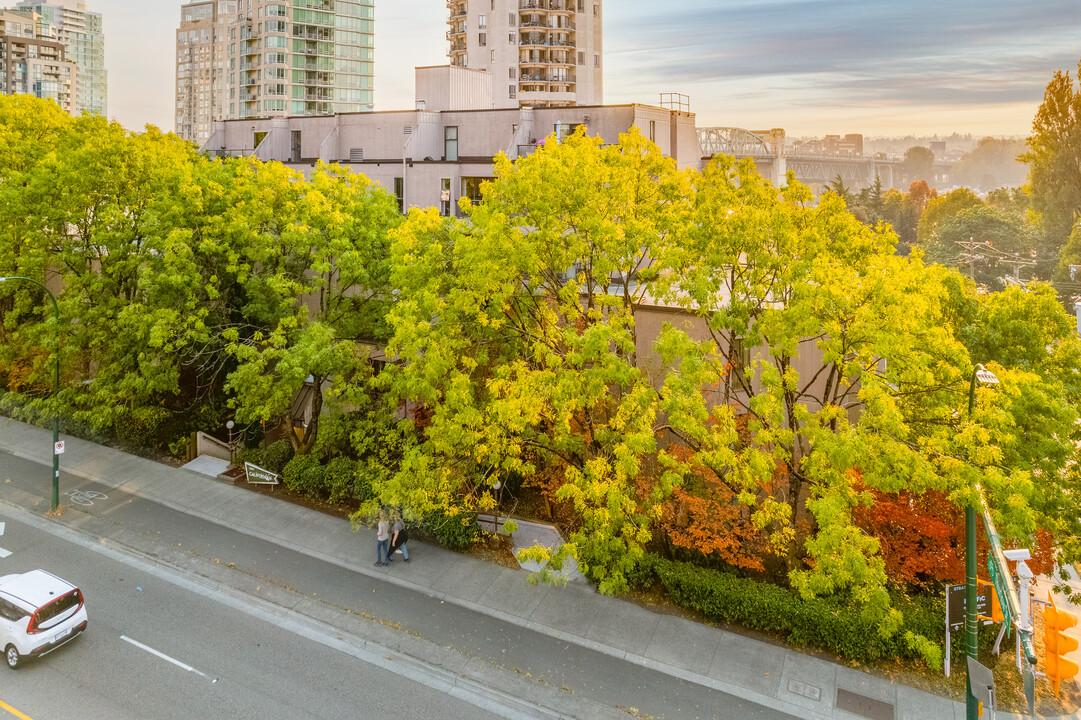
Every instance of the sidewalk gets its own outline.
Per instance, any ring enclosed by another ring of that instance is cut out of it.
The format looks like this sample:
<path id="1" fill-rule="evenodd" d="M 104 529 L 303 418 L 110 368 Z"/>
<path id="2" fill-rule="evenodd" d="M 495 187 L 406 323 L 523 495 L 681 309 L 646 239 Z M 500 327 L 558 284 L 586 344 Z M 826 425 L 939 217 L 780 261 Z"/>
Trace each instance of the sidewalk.
<path id="1" fill-rule="evenodd" d="M 788 649 L 676 617 L 656 614 L 631 603 L 599 595 L 587 583 L 571 582 L 564 587 L 532 586 L 526 583 L 526 571 L 511 570 L 414 541 L 417 560 L 409 564 L 395 563 L 390 571 L 374 567 L 374 530 L 350 531 L 349 522 L 239 488 L 187 470 L 173 468 L 75 438 L 65 437 L 65 453 L 60 457 L 61 472 L 98 483 L 333 564 L 578 646 L 809 720 L 832 718 L 852 720 L 964 720 L 964 705 Z M 43 485 L 49 476 L 51 432 L 0 418 L 0 452 L 43 464 Z M 70 488 L 61 487 L 61 502 L 68 505 Z M 1021 717 L 999 712 L 997 718 Z"/>

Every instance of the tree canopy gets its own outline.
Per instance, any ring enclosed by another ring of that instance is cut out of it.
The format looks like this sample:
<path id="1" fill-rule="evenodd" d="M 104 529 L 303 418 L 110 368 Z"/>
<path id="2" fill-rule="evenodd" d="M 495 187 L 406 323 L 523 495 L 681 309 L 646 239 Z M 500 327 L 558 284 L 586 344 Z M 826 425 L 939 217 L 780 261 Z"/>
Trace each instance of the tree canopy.
<path id="1" fill-rule="evenodd" d="M 855 522 L 856 509 L 872 505 L 877 493 L 936 493 L 961 507 L 982 483 L 1001 526 L 1021 541 L 1041 527 L 1058 532 L 1031 477 L 1048 471 L 1012 432 L 1031 423 L 1024 406 L 1062 387 L 1011 354 L 972 358 L 985 300 L 954 271 L 896 255 L 894 234 L 860 224 L 832 192 L 813 205 L 809 190 L 790 177 L 782 189 L 763 181 L 750 164 L 719 158 L 702 172 L 680 172 L 634 132 L 608 148 L 579 134 L 514 163 L 501 159 L 480 203 L 464 206 L 468 222 L 417 210 L 394 235 L 392 278 L 400 299 L 392 311 L 390 351 L 404 361 L 393 373 L 393 397 L 429 409 L 431 420 L 397 477 L 380 488 L 382 502 L 470 510 L 494 506 L 497 485 L 515 474 L 541 479 L 577 511 L 566 545 L 550 553 L 538 548 L 528 554 L 557 568 L 570 556 L 607 592 L 622 588 L 637 556 L 669 520 L 672 497 L 682 497 L 688 513 L 724 508 L 725 524 L 695 537 L 715 537 L 728 527 L 804 594 L 849 592 L 890 623 L 879 540 Z M 972 418 L 962 412 L 974 361 L 989 363 L 1004 380 L 1000 392 L 981 388 Z M 1065 410 L 1033 431 L 1068 455 L 1075 431 Z M 1077 338 L 1057 333 L 1045 353 L 1074 352 Z M 742 552 L 729 541 L 715 548 L 737 565 Z"/>

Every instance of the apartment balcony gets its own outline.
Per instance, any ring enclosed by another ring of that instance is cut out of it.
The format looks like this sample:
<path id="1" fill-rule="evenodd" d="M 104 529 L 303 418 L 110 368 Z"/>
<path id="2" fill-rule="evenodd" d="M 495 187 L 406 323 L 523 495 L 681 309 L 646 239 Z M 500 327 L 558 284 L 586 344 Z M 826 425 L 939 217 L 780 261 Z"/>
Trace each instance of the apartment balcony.
<path id="1" fill-rule="evenodd" d="M 451 21 L 459 19 L 464 19 L 466 16 L 466 6 L 452 7 L 449 17 Z"/>
<path id="2" fill-rule="evenodd" d="M 573 103 L 576 99 L 576 93 L 563 91 L 559 92 L 553 92 L 546 90 L 531 90 L 529 91 L 521 90 L 518 95 L 519 104 L 527 106 L 535 103 L 539 106 L 551 104 L 556 104 Z"/>

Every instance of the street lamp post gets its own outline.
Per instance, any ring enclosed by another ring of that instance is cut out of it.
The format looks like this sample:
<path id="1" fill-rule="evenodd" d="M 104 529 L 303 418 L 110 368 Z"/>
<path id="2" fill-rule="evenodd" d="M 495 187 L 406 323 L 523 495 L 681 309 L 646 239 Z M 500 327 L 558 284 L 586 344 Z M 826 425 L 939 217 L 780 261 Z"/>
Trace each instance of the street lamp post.
<path id="1" fill-rule="evenodd" d="M 976 508 L 971 500 L 965 507 L 966 553 L 965 557 L 966 575 L 966 656 L 978 660 L 977 643 L 978 634 L 977 617 L 977 565 Z M 973 370 L 970 386 L 968 409 L 968 416 L 970 420 L 974 408 L 975 390 L 977 381 L 988 384 L 999 384 L 998 377 L 978 363 Z M 978 702 L 972 692 L 971 676 L 966 662 L 966 720 L 977 720 L 979 715 Z"/>
<path id="2" fill-rule="evenodd" d="M 52 452 L 53 462 L 51 486 L 52 490 L 51 499 L 51 511 L 57 511 L 59 504 L 59 455 L 57 448 L 59 441 L 59 414 L 54 407 L 53 418 L 53 443 Z M 56 330 L 58 337 L 60 315 L 56 299 L 52 292 L 42 283 L 32 278 L 20 276 L 12 276 L 10 277 L 0 277 L 0 282 L 12 280 L 23 280 L 39 286 L 46 292 L 52 301 L 57 325 Z M 54 400 L 59 390 L 60 364 L 59 343 L 54 352 L 55 361 L 54 368 Z"/>

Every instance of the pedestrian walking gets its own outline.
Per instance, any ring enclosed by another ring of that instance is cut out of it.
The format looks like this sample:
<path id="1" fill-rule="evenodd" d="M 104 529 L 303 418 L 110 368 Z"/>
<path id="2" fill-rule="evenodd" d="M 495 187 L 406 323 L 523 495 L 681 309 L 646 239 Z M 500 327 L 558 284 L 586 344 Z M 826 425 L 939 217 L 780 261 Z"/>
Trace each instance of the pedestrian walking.
<path id="1" fill-rule="evenodd" d="M 388 555 L 389 537 L 389 525 L 386 513 L 380 510 L 377 529 L 377 559 L 376 566 L 384 566 L 389 565 Z"/>
<path id="2" fill-rule="evenodd" d="M 406 545 L 408 537 L 400 512 L 396 512 L 394 516 L 394 523 L 391 530 L 391 541 L 388 562 L 392 562 L 392 556 L 397 552 L 403 555 L 404 562 L 409 562 L 409 554 Z"/>

